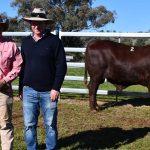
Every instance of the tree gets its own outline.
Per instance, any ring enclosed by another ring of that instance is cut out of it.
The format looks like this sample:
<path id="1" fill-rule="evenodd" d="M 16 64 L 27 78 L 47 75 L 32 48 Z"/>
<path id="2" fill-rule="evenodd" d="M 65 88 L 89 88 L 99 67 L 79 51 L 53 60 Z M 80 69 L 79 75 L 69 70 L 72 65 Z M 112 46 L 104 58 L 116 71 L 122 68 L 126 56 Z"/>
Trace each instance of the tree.
<path id="1" fill-rule="evenodd" d="M 18 15 L 19 17 L 30 16 L 31 10 L 35 7 L 41 7 L 45 9 L 48 13 L 48 18 L 55 20 L 55 25 L 61 29 L 63 31 L 80 31 L 84 29 L 88 29 L 92 28 L 97 29 L 104 26 L 109 23 L 114 23 L 116 14 L 115 11 L 112 12 L 108 10 L 103 6 L 99 6 L 95 8 L 92 8 L 92 0 L 14 0 L 11 4 L 12 7 L 17 7 L 18 9 Z"/>
<path id="2" fill-rule="evenodd" d="M 8 31 L 15 32 L 16 31 L 16 27 L 18 27 L 18 18 L 16 17 L 12 18 L 9 18 L 9 26 Z M 21 31 L 21 29 L 19 28 L 17 28 L 17 31 Z"/>
<path id="3" fill-rule="evenodd" d="M 2 12 L 4 13 L 0 13 L 1 18 L 6 22 L 8 23 L 8 27 L 7 31 L 11 31 L 12 32 L 17 30 L 15 29 L 19 30 L 18 25 L 18 18 L 16 17 L 12 18 L 14 17 L 7 17 L 9 16 L 5 13 L 7 12 Z"/>
<path id="4" fill-rule="evenodd" d="M 60 29 L 62 31 L 69 31 L 67 32 L 76 31 L 80 31 L 84 29 L 98 29 L 100 32 L 100 28 L 104 26 L 109 23 L 114 23 L 116 14 L 115 11 L 112 12 L 108 10 L 103 6 L 99 6 L 95 8 L 92 8 L 92 4 L 93 0 L 13 0 L 11 4 L 12 7 L 17 7 L 18 11 L 18 19 L 26 16 L 30 16 L 31 13 L 34 7 L 41 7 L 45 9 L 47 12 L 48 16 L 46 16 L 50 19 L 52 19 L 56 22 L 48 27 L 52 30 L 56 29 L 56 27 Z M 81 41 L 79 37 L 63 37 L 62 40 L 65 46 L 72 47 L 78 47 L 83 46 L 83 41 Z M 20 19 L 19 23 L 19 27 L 23 30 L 25 31 L 29 29 L 29 28 L 28 24 L 21 19 Z M 74 55 L 75 60 L 81 59 L 82 55 L 80 58 L 78 52 L 75 57 Z"/>
<path id="5" fill-rule="evenodd" d="M 6 23 L 6 25 L 4 29 L 5 30 L 7 30 L 9 25 L 9 21 L 6 13 L 4 12 L 2 13 L 0 13 L 0 19 L 4 20 L 2 21 Z"/>

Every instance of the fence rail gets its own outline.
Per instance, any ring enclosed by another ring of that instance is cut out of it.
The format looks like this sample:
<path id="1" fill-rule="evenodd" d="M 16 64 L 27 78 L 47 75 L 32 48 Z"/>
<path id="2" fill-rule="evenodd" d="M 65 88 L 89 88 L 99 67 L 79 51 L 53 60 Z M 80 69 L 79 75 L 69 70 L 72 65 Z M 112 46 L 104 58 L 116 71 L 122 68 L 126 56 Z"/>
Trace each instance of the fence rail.
<path id="1" fill-rule="evenodd" d="M 63 36 L 74 37 L 72 36 L 89 37 L 115 37 L 119 39 L 122 37 L 129 38 L 150 38 L 150 33 L 126 33 L 102 32 L 103 33 L 95 32 L 61 32 L 60 30 L 59 34 L 60 40 Z M 66 93 L 66 92 L 75 93 L 88 93 L 88 89 L 84 89 L 68 88 L 61 88 L 61 92 Z M 149 94 L 144 92 L 128 92 L 125 91 L 117 93 L 118 95 L 122 95 L 139 96 L 149 97 Z M 6 36 L 28 36 L 32 34 L 31 32 L 3 32 L 3 35 Z M 85 48 L 81 48 L 65 47 L 65 51 L 68 52 L 79 52 L 83 53 L 85 52 Z M 67 62 L 67 67 L 74 67 L 78 68 L 79 67 L 83 67 L 84 69 L 84 63 L 78 62 Z M 69 80 L 82 81 L 84 80 L 84 77 L 80 76 L 65 76 L 65 80 Z M 116 92 L 114 91 L 103 90 L 99 90 L 98 89 L 97 94 L 108 95 L 116 95 Z M 14 86 L 13 84 L 13 90 L 18 90 L 18 86 Z M 53 34 L 56 34 L 56 31 L 54 31 Z M 88 79 L 89 81 L 89 78 Z"/>

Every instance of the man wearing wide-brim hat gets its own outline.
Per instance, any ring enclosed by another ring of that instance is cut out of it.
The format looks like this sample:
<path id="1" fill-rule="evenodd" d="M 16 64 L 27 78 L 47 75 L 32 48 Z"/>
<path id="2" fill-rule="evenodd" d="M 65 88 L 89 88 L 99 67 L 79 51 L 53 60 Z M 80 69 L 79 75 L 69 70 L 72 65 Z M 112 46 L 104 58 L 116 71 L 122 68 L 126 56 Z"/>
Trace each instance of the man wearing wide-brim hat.
<path id="1" fill-rule="evenodd" d="M 43 115 L 46 128 L 46 147 L 48 150 L 57 149 L 57 105 L 59 93 L 61 87 L 66 73 L 67 68 L 66 61 L 65 53 L 63 45 L 61 41 L 57 36 L 52 34 L 46 30 L 47 24 L 54 22 L 46 17 L 46 13 L 44 9 L 40 8 L 36 8 L 31 12 L 31 17 L 22 18 L 26 21 L 30 23 L 33 34 L 32 36 L 29 36 L 24 39 L 21 46 L 21 51 L 24 61 L 21 74 L 19 83 L 19 87 L 20 95 L 23 94 L 23 105 L 25 136 L 27 146 L 27 150 L 38 150 L 37 131 L 37 127 L 39 112 L 41 108 L 41 110 Z"/>
<path id="2" fill-rule="evenodd" d="M 13 97 L 13 93 L 11 85 L 11 83 L 18 75 L 21 69 L 22 58 L 21 55 L 20 51 L 17 47 L 15 43 L 13 41 L 2 36 L 2 32 L 7 30 L 8 26 L 8 20 L 4 20 L 0 15 L 0 128 L 1 144 L 2 150 L 12 150 L 13 148 L 13 142 L 14 136 L 13 132 L 12 115 Z"/>
<path id="3" fill-rule="evenodd" d="M 46 13 L 44 9 L 40 8 L 36 8 L 32 11 L 31 16 L 32 17 L 25 17 L 23 18 L 24 20 L 29 22 L 32 21 L 40 21 L 43 22 L 41 21 L 47 22 L 51 22 L 49 23 L 55 22 L 51 19 L 47 19 L 46 17 Z"/>

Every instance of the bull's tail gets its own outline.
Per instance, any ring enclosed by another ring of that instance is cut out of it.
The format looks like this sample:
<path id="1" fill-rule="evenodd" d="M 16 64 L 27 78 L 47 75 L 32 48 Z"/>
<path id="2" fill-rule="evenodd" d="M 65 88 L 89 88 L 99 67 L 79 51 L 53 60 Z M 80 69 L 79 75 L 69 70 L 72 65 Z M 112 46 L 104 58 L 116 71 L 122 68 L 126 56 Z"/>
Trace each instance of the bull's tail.
<path id="1" fill-rule="evenodd" d="M 85 69 L 84 72 L 85 70 L 84 75 L 84 82 L 86 86 L 88 85 L 88 81 L 86 80 L 88 80 L 87 75 L 87 70 L 85 65 Z"/>
<path id="2" fill-rule="evenodd" d="M 85 67 L 84 72 L 84 83 L 86 86 L 87 88 L 88 86 L 88 77 L 87 64 L 86 56 L 87 50 L 87 45 L 84 47 L 86 47 L 85 56 L 84 63 L 85 61 L 85 65 L 84 69 Z"/>

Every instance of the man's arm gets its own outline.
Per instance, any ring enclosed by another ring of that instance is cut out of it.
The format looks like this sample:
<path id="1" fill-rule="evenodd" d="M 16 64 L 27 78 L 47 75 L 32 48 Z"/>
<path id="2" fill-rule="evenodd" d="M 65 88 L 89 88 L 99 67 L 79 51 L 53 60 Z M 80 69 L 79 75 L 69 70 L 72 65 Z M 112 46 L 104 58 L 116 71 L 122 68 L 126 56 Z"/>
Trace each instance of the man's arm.
<path id="1" fill-rule="evenodd" d="M 2 88 L 6 83 L 7 82 L 3 79 L 1 79 L 0 82 L 0 88 Z"/>
<path id="2" fill-rule="evenodd" d="M 5 80 L 6 83 L 13 81 L 19 74 L 20 70 L 21 70 L 22 58 L 20 51 L 16 46 L 16 45 L 14 42 L 12 49 L 14 52 L 13 60 L 11 61 L 13 61 L 12 64 L 12 68 L 8 74 L 2 79 Z"/>

